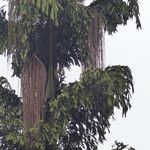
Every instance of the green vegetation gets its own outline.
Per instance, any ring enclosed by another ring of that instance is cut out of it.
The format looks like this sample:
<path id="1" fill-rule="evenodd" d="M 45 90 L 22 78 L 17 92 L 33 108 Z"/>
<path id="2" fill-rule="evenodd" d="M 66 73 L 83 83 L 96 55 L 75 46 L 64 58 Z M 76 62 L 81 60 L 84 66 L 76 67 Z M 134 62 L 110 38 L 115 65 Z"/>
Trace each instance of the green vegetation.
<path id="1" fill-rule="evenodd" d="M 141 27 L 139 16 L 139 8 L 137 0 L 129 0 L 125 2 L 121 0 L 96 0 L 86 7 L 80 4 L 75 0 L 15 0 L 13 1 L 9 0 L 9 8 L 8 19 L 6 19 L 6 13 L 1 7 L 0 12 L 0 54 L 6 54 L 12 57 L 12 63 L 13 75 L 21 78 L 21 84 L 23 91 L 23 97 L 18 97 L 7 81 L 3 76 L 0 80 L 0 148 L 5 149 L 18 150 L 22 149 L 55 150 L 59 149 L 66 150 L 96 150 L 98 147 L 98 142 L 104 143 L 106 133 L 110 127 L 110 118 L 114 116 L 114 108 L 122 109 L 122 113 L 124 117 L 131 106 L 130 101 L 132 92 L 134 92 L 131 70 L 126 66 L 110 66 L 104 69 L 92 68 L 86 69 L 81 75 L 80 81 L 72 83 L 64 84 L 64 67 L 70 68 L 72 64 L 80 66 L 87 63 L 90 58 L 88 43 L 88 34 L 91 20 L 94 17 L 90 11 L 95 8 L 102 16 L 104 30 L 110 34 L 117 31 L 117 26 L 126 24 L 129 19 L 136 18 L 137 29 Z M 34 108 L 39 102 L 42 109 L 39 116 L 39 111 L 33 113 L 42 120 L 34 121 L 34 115 L 32 116 L 31 127 L 25 128 L 28 124 L 24 120 L 30 116 L 25 116 L 29 111 L 29 106 L 33 103 L 32 98 L 38 101 L 34 104 Z M 30 104 L 24 104 L 27 99 Z M 31 76 L 36 73 L 38 76 Z M 29 85 L 30 80 L 33 84 Z M 30 91 L 26 94 L 26 90 Z M 29 99 L 25 95 L 29 95 Z M 26 76 L 31 77 L 26 79 Z"/>

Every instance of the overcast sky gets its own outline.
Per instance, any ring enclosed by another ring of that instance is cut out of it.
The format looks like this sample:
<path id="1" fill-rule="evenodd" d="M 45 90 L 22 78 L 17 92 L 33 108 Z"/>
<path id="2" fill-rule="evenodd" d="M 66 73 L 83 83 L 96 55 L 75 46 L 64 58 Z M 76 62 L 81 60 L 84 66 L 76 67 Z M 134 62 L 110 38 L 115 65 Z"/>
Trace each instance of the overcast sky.
<path id="1" fill-rule="evenodd" d="M 150 37 L 149 39 L 150 33 L 150 1 L 148 0 L 140 0 L 140 10 L 141 14 L 142 30 L 136 30 L 136 28 L 134 20 L 129 22 L 128 26 L 122 26 L 118 28 L 118 32 L 110 36 L 106 35 L 105 50 L 106 48 L 106 65 L 116 65 L 120 64 L 123 65 L 127 65 L 132 69 L 135 85 L 135 92 L 132 99 L 132 109 L 128 113 L 126 118 L 121 118 L 121 113 L 116 110 L 116 121 L 113 121 L 110 131 L 110 134 L 107 135 L 107 142 L 105 142 L 103 146 L 101 144 L 99 150 L 110 150 L 110 146 L 114 143 L 115 140 L 122 141 L 125 143 L 129 144 L 138 150 L 146 150 L 150 149 L 149 143 L 150 137 L 150 66 L 149 68 L 150 62 Z M 5 58 L 0 57 L 0 75 L 7 76 L 15 88 L 18 84 L 17 79 L 10 79 L 11 73 L 9 67 L 7 67 L 7 62 Z M 77 80 L 79 76 L 80 69 L 74 66 L 72 72 L 68 73 L 67 71 L 68 76 L 67 80 L 70 81 Z M 2 5 L 2 0 L 0 0 L 0 4 Z"/>

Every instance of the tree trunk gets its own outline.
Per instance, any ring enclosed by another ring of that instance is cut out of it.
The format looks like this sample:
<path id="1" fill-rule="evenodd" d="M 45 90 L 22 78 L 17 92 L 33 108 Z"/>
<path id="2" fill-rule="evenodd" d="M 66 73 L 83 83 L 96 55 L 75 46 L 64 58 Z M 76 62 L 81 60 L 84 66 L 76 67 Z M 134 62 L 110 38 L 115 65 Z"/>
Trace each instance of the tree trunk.
<path id="1" fill-rule="evenodd" d="M 89 61 L 87 62 L 88 66 L 86 67 L 99 68 L 103 69 L 105 65 L 104 62 L 105 62 L 104 45 L 104 30 L 103 26 L 102 17 L 99 11 L 95 8 L 93 9 L 91 9 L 91 13 L 93 16 L 93 17 L 90 24 L 90 29 L 88 38 L 88 42 L 89 46 L 88 44 L 89 49 L 90 57 Z"/>
<path id="2" fill-rule="evenodd" d="M 33 126 L 41 120 L 43 120 L 44 113 L 45 95 L 45 89 L 47 77 L 47 73 L 46 69 L 44 65 L 38 57 L 34 55 L 31 59 L 24 64 L 21 74 L 21 86 L 22 90 L 23 108 L 23 125 L 25 129 L 28 129 Z"/>
<path id="3" fill-rule="evenodd" d="M 48 65 L 46 66 L 37 56 L 33 54 L 32 58 L 25 63 L 22 70 L 21 75 L 21 86 L 22 90 L 23 108 L 23 125 L 25 130 L 26 130 L 32 127 L 37 123 L 42 120 L 44 121 L 45 114 L 44 113 L 45 103 L 53 98 L 55 94 L 55 78 L 54 74 L 56 67 L 56 66 L 53 61 L 53 24 L 50 20 L 48 28 L 49 40 L 49 45 L 47 48 L 47 53 L 43 53 L 45 54 L 41 57 L 49 58 L 47 60 Z M 52 112 L 47 120 L 51 122 L 55 119 L 55 112 Z M 31 135 L 31 139 L 37 138 L 33 135 Z M 29 146 L 27 146 L 27 150 L 29 149 Z M 56 146 L 52 145 L 53 148 L 51 150 Z M 44 57 L 47 56 L 49 57 Z"/>

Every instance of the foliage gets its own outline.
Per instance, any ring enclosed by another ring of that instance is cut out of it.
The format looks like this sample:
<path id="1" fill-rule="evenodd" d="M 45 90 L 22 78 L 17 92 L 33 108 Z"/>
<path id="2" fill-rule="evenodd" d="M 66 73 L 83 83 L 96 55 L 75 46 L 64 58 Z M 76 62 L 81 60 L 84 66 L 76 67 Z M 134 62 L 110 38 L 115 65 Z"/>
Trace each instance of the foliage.
<path id="1" fill-rule="evenodd" d="M 113 67 L 109 67 L 104 70 L 105 71 L 97 69 L 95 70 L 90 70 L 90 69 L 83 73 L 79 82 L 74 83 L 67 87 L 67 88 L 64 92 L 62 91 L 60 96 L 58 96 L 57 101 L 54 100 L 55 104 L 58 100 L 58 106 L 60 106 L 55 109 L 61 108 L 60 117 L 60 123 L 63 123 L 63 120 L 66 121 L 65 119 L 68 118 L 68 124 L 64 134 L 61 141 L 62 143 L 62 147 L 67 150 L 70 149 L 97 149 L 97 141 L 103 142 L 105 139 L 106 128 L 109 130 L 110 125 L 109 121 L 110 117 L 113 117 L 114 113 L 114 107 L 121 108 L 124 115 L 126 115 L 127 110 L 131 107 L 129 102 L 130 96 L 130 91 L 133 87 L 132 81 L 132 77 L 130 71 L 128 67 L 115 66 Z M 50 103 L 50 108 L 53 109 L 53 102 Z M 95 137 L 98 136 L 98 139 Z M 64 125 L 65 127 L 65 122 Z"/>
<path id="2" fill-rule="evenodd" d="M 5 27 L 1 26 L 2 36 L 2 40 L 0 37 L 1 52 L 6 52 L 13 55 L 12 67 L 14 71 L 14 75 L 20 76 L 22 66 L 26 60 L 30 58 L 32 54 L 37 54 L 45 64 L 47 66 L 50 59 L 46 54 L 50 53 L 49 51 L 50 43 L 52 44 L 53 54 L 53 64 L 68 67 L 73 64 L 79 65 L 86 62 L 85 61 L 88 57 L 88 48 L 87 39 L 90 19 L 93 17 L 90 12 L 94 8 L 98 9 L 100 14 L 102 14 L 104 26 L 106 31 L 111 34 L 113 32 L 117 31 L 117 26 L 122 24 L 125 25 L 129 19 L 135 18 L 136 22 L 137 28 L 141 27 L 139 16 L 139 6 L 137 0 L 128 0 L 128 3 L 121 0 L 114 1 L 110 0 L 106 0 L 98 1 L 100 0 L 93 1 L 89 7 L 85 7 L 80 4 L 78 4 L 76 0 L 43 0 L 45 1 L 38 0 L 34 0 L 30 1 L 26 0 L 22 0 L 20 1 L 10 1 L 9 16 L 9 22 L 3 17 L 2 23 Z M 53 26 L 53 31 L 54 32 L 50 33 L 51 26 Z M 48 40 L 53 35 L 53 41 Z"/>
<path id="3" fill-rule="evenodd" d="M 61 83 L 60 85 L 60 89 L 56 92 L 60 93 L 47 104 L 45 120 L 44 122 L 40 122 L 28 131 L 24 133 L 19 132 L 14 132 L 6 133 L 10 143 L 15 143 L 18 145 L 24 145 L 29 134 L 30 133 L 38 135 L 38 138 L 33 140 L 31 146 L 35 146 L 39 149 L 50 148 L 51 145 L 57 143 L 56 149 L 73 150 L 86 149 L 90 150 L 93 149 L 97 150 L 97 143 L 105 141 L 105 134 L 107 129 L 109 131 L 110 124 L 109 119 L 114 116 L 114 108 L 121 108 L 124 116 L 131 106 L 130 103 L 131 92 L 133 91 L 133 84 L 131 72 L 129 68 L 125 66 L 111 66 L 113 67 L 108 67 L 104 70 L 96 69 L 89 69 L 82 74 L 79 82 L 71 83 L 68 85 Z M 13 118 L 17 119 L 16 112 L 14 117 L 7 120 L 7 117 L 2 119 L 2 123 L 7 121 L 7 125 L 11 125 Z M 12 103 L 6 105 L 6 111 L 8 111 L 7 108 L 12 107 Z M 55 116 L 53 120 L 51 116 L 49 116 L 53 114 Z M 19 103 L 17 103 L 17 111 L 19 108 Z M 1 100 L 5 101 L 4 96 Z M 16 130 L 18 128 L 15 123 Z M 3 93 L 0 95 L 4 95 Z M 6 126 L 6 124 L 3 125 Z"/>
<path id="4" fill-rule="evenodd" d="M 6 44 L 7 41 L 8 31 L 8 21 L 6 19 L 6 13 L 3 9 L 3 8 L 4 7 L 0 8 L 0 54 L 4 52 L 1 50 L 6 49 L 7 42 Z"/>
<path id="5" fill-rule="evenodd" d="M 128 1 L 120 0 L 96 0 L 92 3 L 91 3 L 90 7 L 98 7 L 98 8 L 100 12 L 103 16 L 105 30 L 107 30 L 109 34 L 116 31 L 118 25 L 126 25 L 128 20 L 131 19 L 135 18 L 136 22 L 136 24 L 137 28 L 141 28 L 141 25 L 139 17 L 139 9 L 138 0 L 126 0 Z"/>
<path id="6" fill-rule="evenodd" d="M 12 66 L 14 71 L 14 75 L 20 76 L 21 69 L 25 61 L 31 57 L 34 54 L 38 55 L 48 69 L 49 64 L 48 63 L 50 59 L 48 55 L 44 55 L 50 53 L 49 51 L 50 44 L 52 44 L 53 54 L 53 63 L 54 65 L 58 64 L 63 67 L 70 67 L 71 63 L 72 64 L 80 65 L 80 62 L 84 62 L 87 55 L 87 37 L 88 29 L 87 25 L 90 21 L 89 14 L 88 10 L 81 5 L 79 5 L 73 0 L 70 1 L 66 0 L 63 1 L 59 1 L 60 8 L 57 14 L 57 19 L 58 25 L 55 25 L 49 17 L 50 13 L 48 14 L 32 4 L 24 3 L 22 5 L 21 0 L 18 5 L 12 5 L 9 11 L 9 17 L 11 18 L 9 22 L 7 21 L 6 27 L 5 27 L 8 31 L 8 35 L 6 45 L 0 51 L 5 52 L 7 51 L 7 55 L 12 54 L 13 61 L 12 62 Z M 50 33 L 51 26 L 53 26 L 53 31 L 54 32 Z M 52 42 L 50 42 L 50 38 L 53 34 Z M 17 11 L 13 11 L 15 7 Z"/>
<path id="7" fill-rule="evenodd" d="M 0 147 L 2 149 L 13 149 L 18 147 L 16 143 L 9 142 L 7 138 L 9 134 L 17 133 L 19 137 L 19 133 L 21 129 L 20 126 L 21 120 L 20 122 L 21 116 L 21 110 L 20 105 L 21 107 L 20 99 L 15 93 L 15 91 L 11 89 L 11 88 L 8 82 L 4 77 L 0 77 L 0 144 L 1 142 Z"/>
<path id="8" fill-rule="evenodd" d="M 91 9 L 98 9 L 99 13 L 103 15 L 103 22 L 106 30 L 110 33 L 117 31 L 117 25 L 126 24 L 129 19 L 135 17 L 137 26 L 140 27 L 138 2 L 135 0 L 130 0 L 126 3 L 121 0 L 115 1 L 100 0 L 93 1 L 90 6 L 86 7 L 80 4 L 75 0 L 16 0 L 12 1 L 10 0 L 9 17 L 7 21 L 3 8 L 0 9 L 0 53 L 7 53 L 8 55 L 12 55 L 12 67 L 14 71 L 14 75 L 20 76 L 24 63 L 35 55 L 39 58 L 46 67 L 48 79 L 46 89 L 49 89 L 49 85 L 50 83 L 54 91 L 54 95 L 47 97 L 49 98 L 45 106 L 45 113 L 44 120 L 39 122 L 29 129 L 24 131 L 22 124 L 22 109 L 21 111 L 22 100 L 16 95 L 5 78 L 0 78 L 0 148 L 5 149 L 26 149 L 27 143 L 31 149 L 48 149 L 81 150 L 85 149 L 90 150 L 97 150 L 97 142 L 104 142 L 105 138 L 105 134 L 107 130 L 109 131 L 110 124 L 109 119 L 114 116 L 114 108 L 122 109 L 122 113 L 125 117 L 128 110 L 131 106 L 130 102 L 131 94 L 134 91 L 133 86 L 133 81 L 130 69 L 125 66 L 116 66 L 108 67 L 104 70 L 91 68 L 82 73 L 80 81 L 68 84 L 64 84 L 63 68 L 65 67 L 69 68 L 73 64 L 79 65 L 86 62 L 89 57 L 88 45 L 87 41 L 90 21 L 93 17 L 91 14 Z M 56 71 L 56 75 L 53 79 L 52 77 Z"/>
<path id="9" fill-rule="evenodd" d="M 127 147 L 129 146 L 124 144 L 125 143 L 115 141 L 115 143 L 112 147 L 112 150 L 126 150 L 124 149 L 129 150 L 135 150 L 135 149 L 131 147 Z"/>

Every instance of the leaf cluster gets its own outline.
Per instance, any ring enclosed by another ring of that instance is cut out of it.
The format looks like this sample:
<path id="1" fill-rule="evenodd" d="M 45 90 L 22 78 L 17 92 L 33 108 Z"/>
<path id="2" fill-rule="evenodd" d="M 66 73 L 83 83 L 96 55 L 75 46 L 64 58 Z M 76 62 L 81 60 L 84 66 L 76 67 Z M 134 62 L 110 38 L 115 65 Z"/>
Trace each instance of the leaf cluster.
<path id="1" fill-rule="evenodd" d="M 3 6 L 1 9 L 0 7 L 0 54 L 2 54 L 4 49 L 6 49 L 7 42 L 8 30 L 8 21 L 6 19 L 6 11 L 3 10 Z"/>
<path id="2" fill-rule="evenodd" d="M 101 13 L 103 17 L 105 30 L 108 31 L 109 34 L 113 34 L 112 33 L 117 31 L 117 26 L 120 25 L 126 25 L 128 20 L 131 19 L 135 18 L 136 22 L 136 26 L 137 28 L 141 28 L 141 25 L 139 17 L 139 5 L 138 0 L 126 0 L 128 1 L 120 0 L 96 0 L 92 3 L 91 3 L 90 7 L 97 7 L 100 12 Z"/>
<path id="3" fill-rule="evenodd" d="M 21 129 L 21 120 L 20 122 L 21 116 L 21 112 L 20 103 L 21 105 L 20 99 L 15 93 L 15 91 L 11 89 L 10 85 L 7 80 L 3 77 L 0 77 L 0 144 L 1 142 L 0 147 L 2 149 L 13 149 L 18 147 L 18 146 L 14 141 L 14 143 L 7 139 L 9 138 L 9 137 L 15 133 L 15 134 L 19 134 L 19 133 Z"/>
<path id="4" fill-rule="evenodd" d="M 61 83 L 58 87 L 57 95 L 46 104 L 45 113 L 45 117 L 44 122 L 38 122 L 35 126 L 31 128 L 27 131 L 23 132 L 21 125 L 22 123 L 22 114 L 20 110 L 20 99 L 15 94 L 13 90 L 9 89 L 9 85 L 5 79 L 6 78 L 1 78 L 0 83 L 0 88 L 1 116 L 0 125 L 1 147 L 4 148 L 19 149 L 23 149 L 27 143 L 29 143 L 28 139 L 32 139 L 32 143 L 30 143 L 31 148 L 42 149 L 40 150 L 49 149 L 55 144 L 55 149 L 66 150 L 85 150 L 83 149 L 92 150 L 97 150 L 98 142 L 104 142 L 106 132 L 109 131 L 110 125 L 110 118 L 114 118 L 114 108 L 122 109 L 122 114 L 125 115 L 131 106 L 130 102 L 131 94 L 134 91 L 133 86 L 133 81 L 130 69 L 125 66 L 111 66 L 113 67 L 108 67 L 104 70 L 98 69 L 89 69 L 84 72 L 81 76 L 80 81 L 68 84 Z M 37 138 L 34 138 L 30 135 L 36 135 Z"/>
<path id="5" fill-rule="evenodd" d="M 87 9 L 84 8 L 84 6 L 78 4 L 73 0 L 69 1 L 65 0 L 63 1 L 57 1 L 51 7 L 52 3 L 46 5 L 49 9 L 48 13 L 42 10 L 42 6 L 43 2 L 37 8 L 37 3 L 31 3 L 31 1 L 19 1 L 14 4 L 10 4 L 11 8 L 9 11 L 9 20 L 6 20 L 6 27 L 7 34 L 5 35 L 6 39 L 5 47 L 1 50 L 7 52 L 7 55 L 12 54 L 12 68 L 14 71 L 14 75 L 20 76 L 21 69 L 25 61 L 35 54 L 40 58 L 47 68 L 47 66 L 50 58 L 48 56 L 50 49 L 50 45 L 52 45 L 53 51 L 53 63 L 54 65 L 58 64 L 63 67 L 68 67 L 72 64 L 80 65 L 80 63 L 84 62 L 87 57 L 88 53 L 87 48 L 88 25 L 90 20 L 90 15 Z M 56 26 L 52 13 L 56 14 L 52 9 L 56 9 L 57 12 L 57 24 Z M 51 34 L 50 29 L 53 25 L 53 31 Z M 52 42 L 50 42 L 50 38 L 53 38 Z M 4 40 L 4 35 L 2 35 L 2 36 Z M 0 29 L 3 30 L 3 28 Z"/>
<path id="6" fill-rule="evenodd" d="M 73 150 L 78 150 L 87 149 L 89 150 L 98 149 L 97 144 L 98 142 L 102 142 L 105 140 L 105 136 L 107 129 L 109 132 L 110 124 L 110 118 L 114 116 L 114 107 L 118 108 L 122 110 L 123 115 L 127 115 L 126 114 L 131 105 L 130 103 L 131 93 L 133 90 L 133 84 L 131 72 L 129 68 L 125 66 L 114 66 L 106 68 L 105 70 L 94 69 L 96 70 L 89 69 L 83 73 L 79 82 L 72 83 L 68 85 L 62 85 L 62 89 L 56 98 L 52 99 L 47 105 L 46 112 L 55 116 L 53 120 L 49 115 L 45 115 L 51 119 L 46 122 L 42 124 L 38 130 L 41 131 L 41 141 L 47 141 L 47 146 L 53 144 L 57 145 L 56 149 Z"/>
<path id="7" fill-rule="evenodd" d="M 14 75 L 20 76 L 21 69 L 25 61 L 30 58 L 31 55 L 36 54 L 42 61 L 46 67 L 49 61 L 48 55 L 51 44 L 53 48 L 53 63 L 54 65 L 58 64 L 63 67 L 69 67 L 73 64 L 79 65 L 86 62 L 85 60 L 89 58 L 88 35 L 90 22 L 93 17 L 91 14 L 91 9 L 97 9 L 101 15 L 103 19 L 104 28 L 110 34 L 117 31 L 117 26 L 122 24 L 125 25 L 129 19 L 135 18 L 136 22 L 137 28 L 141 27 L 139 16 L 139 6 L 137 0 L 129 0 L 126 2 L 122 0 L 99 0 L 93 1 L 90 6 L 86 7 L 80 4 L 75 0 L 56 0 L 30 0 L 23 0 L 19 1 L 15 1 L 10 3 L 9 13 L 9 17 L 8 22 L 3 15 L 1 17 L 0 31 L 2 32 L 0 37 L 1 53 L 7 51 L 7 55 L 12 54 L 13 61 L 12 62 L 12 67 L 14 71 Z M 51 26 L 53 26 L 52 33 L 50 31 Z M 0 14 L 5 14 L 2 9 Z M 49 38 L 53 38 L 52 42 L 50 42 Z"/>
<path id="8" fill-rule="evenodd" d="M 115 141 L 115 143 L 112 147 L 112 150 L 126 150 L 124 149 L 129 150 L 136 150 L 132 147 L 128 147 L 128 145 L 126 145 L 122 142 L 119 142 Z"/>

